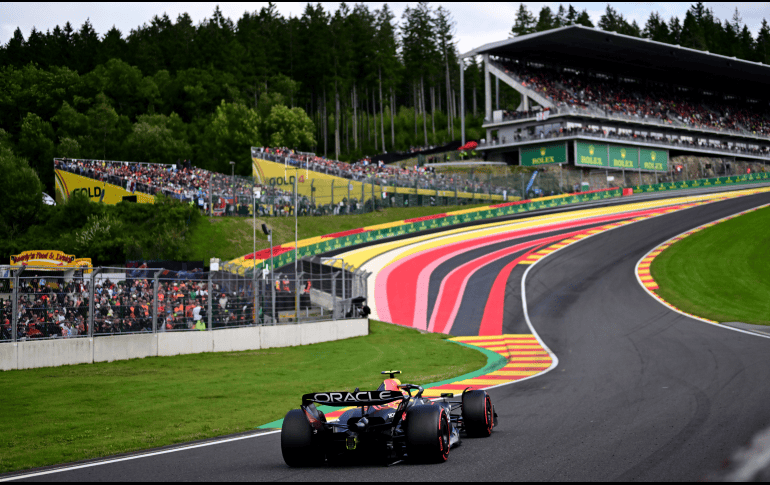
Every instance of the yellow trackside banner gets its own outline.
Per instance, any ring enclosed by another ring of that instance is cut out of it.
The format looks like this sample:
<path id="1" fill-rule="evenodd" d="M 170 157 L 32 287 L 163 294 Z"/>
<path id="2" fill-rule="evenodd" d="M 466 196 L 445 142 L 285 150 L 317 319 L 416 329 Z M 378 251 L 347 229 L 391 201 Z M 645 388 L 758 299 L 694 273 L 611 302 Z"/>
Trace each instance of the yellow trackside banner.
<path id="1" fill-rule="evenodd" d="M 332 203 L 336 204 L 348 197 L 363 201 L 381 197 L 382 193 L 394 194 L 454 197 L 454 190 L 439 190 L 437 195 L 436 190 L 410 187 L 398 187 L 375 185 L 373 195 L 371 184 L 364 184 L 360 182 L 286 165 L 257 158 L 253 158 L 253 175 L 263 184 L 287 191 L 292 193 L 295 176 L 298 184 L 298 194 L 309 199 L 313 197 L 325 204 Z M 493 201 L 503 201 L 503 195 L 473 194 L 460 191 L 457 197 L 481 199 Z"/>
<path id="2" fill-rule="evenodd" d="M 61 202 L 68 199 L 70 195 L 76 192 L 81 192 L 85 194 L 94 202 L 102 202 L 108 204 L 116 204 L 122 201 L 124 196 L 136 196 L 139 203 L 155 203 L 154 196 L 138 192 L 132 193 L 119 186 L 107 183 L 61 170 L 55 169 L 55 175 L 57 200 Z"/>

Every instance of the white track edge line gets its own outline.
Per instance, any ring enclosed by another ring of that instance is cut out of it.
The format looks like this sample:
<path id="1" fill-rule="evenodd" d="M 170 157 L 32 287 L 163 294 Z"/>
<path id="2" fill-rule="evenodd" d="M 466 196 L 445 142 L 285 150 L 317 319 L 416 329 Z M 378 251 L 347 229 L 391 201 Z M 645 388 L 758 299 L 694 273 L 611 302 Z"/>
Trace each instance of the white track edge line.
<path id="1" fill-rule="evenodd" d="M 204 447 L 279 433 L 281 429 L 268 432 L 187 446 L 154 452 L 84 464 L 3 478 L 0 478 L 0 482 L 11 481 L 92 467 L 154 456 Z M 577 243 L 595 236 L 642 221 L 634 221 L 629 223 L 594 234 L 573 242 L 542 257 L 529 266 L 522 277 L 522 303 L 525 320 L 533 335 L 539 343 L 549 354 L 552 358 L 551 366 L 538 374 L 514 381 L 483 388 L 488 390 L 513 384 L 544 375 L 558 366 L 559 361 L 557 356 L 542 340 L 534 328 L 528 314 L 525 284 L 529 271 L 541 261 L 549 256 Z M 739 329 L 709 322 L 686 314 L 677 310 L 673 310 L 685 316 L 703 321 L 709 324 L 743 333 L 766 338 L 770 337 Z M 636 270 L 641 259 L 634 268 L 639 283 L 641 283 Z M 654 249 L 653 247 L 642 259 L 649 255 Z M 649 293 L 651 292 L 642 285 L 643 289 Z M 757 207 L 764 207 L 769 204 Z"/>
<path id="2" fill-rule="evenodd" d="M 629 225 L 649 220 L 650 216 L 643 219 L 629 222 L 616 227 L 610 228 L 594 234 L 589 235 L 576 241 L 572 242 L 541 257 L 529 266 L 522 277 L 522 281 L 521 286 L 522 290 L 522 303 L 525 320 L 533 335 L 540 344 L 548 353 L 552 358 L 552 363 L 550 367 L 539 373 L 525 378 L 484 388 L 486 390 L 492 389 L 514 384 L 546 374 L 558 366 L 558 358 L 554 352 L 543 342 L 539 335 L 535 330 L 528 315 L 528 308 L 526 300 L 526 291 L 525 287 L 526 281 L 529 271 L 541 261 L 554 254 L 575 244 L 607 232 L 625 227 Z M 651 217 L 665 216 L 668 212 L 662 212 Z M 707 203 L 718 202 L 719 198 L 714 200 L 708 200 Z M 694 207 L 679 209 L 676 212 L 689 209 Z M 691 202 L 681 202 L 683 203 L 671 205 L 679 205 Z M 669 206 L 664 205 L 659 209 L 662 209 Z"/>
<path id="3" fill-rule="evenodd" d="M 31 478 L 58 473 L 93 467 L 160 455 L 210 446 L 231 442 L 260 437 L 282 432 L 280 430 L 266 432 L 214 441 L 153 452 L 140 454 L 78 465 L 53 469 L 1 478 L 0 482 L 4 482 Z"/>
<path id="4" fill-rule="evenodd" d="M 643 290 L 649 294 L 655 300 L 668 309 L 689 318 L 711 325 L 721 328 L 758 337 L 770 339 L 770 335 L 766 335 L 713 322 L 698 316 L 688 314 L 674 307 L 649 289 L 645 287 L 639 276 L 639 266 L 643 260 L 659 247 L 689 232 L 711 223 L 710 222 L 683 232 L 655 246 L 643 256 L 635 265 L 634 272 L 637 281 Z M 716 220 L 711 222 L 722 222 L 727 219 L 746 212 L 770 206 L 770 204 L 764 204 L 754 208 L 745 210 Z"/>

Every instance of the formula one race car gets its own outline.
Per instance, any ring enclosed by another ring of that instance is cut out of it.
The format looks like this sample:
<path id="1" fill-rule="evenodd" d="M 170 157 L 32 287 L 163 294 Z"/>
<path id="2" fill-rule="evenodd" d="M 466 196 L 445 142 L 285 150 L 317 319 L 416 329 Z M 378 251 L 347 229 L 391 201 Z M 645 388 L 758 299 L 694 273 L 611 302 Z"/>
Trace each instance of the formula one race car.
<path id="1" fill-rule="evenodd" d="M 454 394 L 443 394 L 435 400 L 422 397 L 424 390 L 420 385 L 404 384 L 393 377 L 401 371 L 383 371 L 390 376 L 374 391 L 360 391 L 320 392 L 303 395 L 301 408 L 289 411 L 284 419 L 281 434 L 281 448 L 285 463 L 292 467 L 315 466 L 349 457 L 357 459 L 368 457 L 387 465 L 395 464 L 405 459 L 415 462 L 441 463 L 447 460 L 450 448 L 459 445 L 461 431 L 467 436 L 489 437 L 497 421 L 497 416 L 488 394 L 482 390 L 465 390 L 459 400 L 450 400 Z M 323 413 L 316 408 L 316 404 L 338 407 L 357 407 L 343 413 L 336 422 L 327 422 Z"/>

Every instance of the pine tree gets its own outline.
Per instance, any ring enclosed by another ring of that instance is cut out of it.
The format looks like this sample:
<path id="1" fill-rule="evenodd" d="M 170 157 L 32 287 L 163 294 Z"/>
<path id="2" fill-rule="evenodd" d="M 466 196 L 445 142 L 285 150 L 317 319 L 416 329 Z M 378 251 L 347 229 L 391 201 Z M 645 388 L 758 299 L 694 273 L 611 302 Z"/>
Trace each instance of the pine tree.
<path id="1" fill-rule="evenodd" d="M 693 7 L 687 11 L 682 27 L 681 40 L 681 46 L 702 50 L 706 50 L 707 47 L 703 30 L 698 20 L 698 14 L 702 19 L 702 14 L 699 14 Z"/>
<path id="2" fill-rule="evenodd" d="M 573 25 L 577 23 L 578 13 L 574 7 L 570 4 L 569 4 L 567 13 L 566 18 L 566 24 L 569 25 Z"/>
<path id="3" fill-rule="evenodd" d="M 28 59 L 26 55 L 26 41 L 19 27 L 17 27 L 12 37 L 5 47 L 5 61 L 7 64 L 19 67 L 25 64 L 25 60 Z"/>
<path id="4" fill-rule="evenodd" d="M 544 6 L 541 10 L 539 14 L 537 22 L 535 26 L 535 31 L 540 32 L 550 30 L 556 27 L 556 20 L 549 6 Z"/>
<path id="5" fill-rule="evenodd" d="M 754 58 L 756 62 L 760 62 L 766 64 L 770 64 L 770 27 L 765 19 L 763 19 L 757 37 L 755 45 L 755 56 Z"/>
<path id="6" fill-rule="evenodd" d="M 658 12 L 652 12 L 646 23 L 643 31 L 642 32 L 642 36 L 649 39 L 660 42 L 670 42 L 670 33 L 667 25 Z"/>
<path id="7" fill-rule="evenodd" d="M 76 64 L 76 70 L 82 74 L 89 72 L 95 67 L 100 57 L 99 53 L 101 46 L 99 38 L 88 18 L 74 37 L 74 48 Z"/>
<path id="8" fill-rule="evenodd" d="M 567 13 L 563 5 L 560 3 L 557 13 L 555 17 L 554 27 L 561 27 L 567 25 Z"/>
<path id="9" fill-rule="evenodd" d="M 378 78 L 378 86 L 382 124 L 382 139 L 385 140 L 384 102 L 387 95 L 383 96 L 383 92 L 388 93 L 392 92 L 399 83 L 399 70 L 400 64 L 397 56 L 398 42 L 394 20 L 395 16 L 385 3 L 382 8 L 375 12 L 376 20 L 376 30 L 375 39 L 376 57 L 375 61 Z M 394 149 L 395 143 L 395 113 L 390 108 L 391 140 L 390 144 Z"/>
<path id="10" fill-rule="evenodd" d="M 593 28 L 594 26 L 586 9 L 584 9 L 578 16 L 576 22 L 576 24 L 584 26 Z"/>
<path id="11" fill-rule="evenodd" d="M 528 34 L 534 32 L 536 22 L 534 17 L 522 2 L 516 15 L 516 19 L 511 31 L 511 36 L 516 37 Z"/>
<path id="12" fill-rule="evenodd" d="M 454 125 L 452 116 L 451 103 L 453 88 L 451 73 L 459 62 L 454 41 L 454 23 L 449 12 L 440 6 L 436 11 L 436 33 L 437 37 L 436 41 L 442 58 L 445 71 L 445 82 L 447 126 L 447 134 L 453 138 L 453 129 Z"/>
<path id="13" fill-rule="evenodd" d="M 679 45 L 681 44 L 682 25 L 678 17 L 672 17 L 670 21 L 669 21 L 670 41 L 672 44 Z"/>

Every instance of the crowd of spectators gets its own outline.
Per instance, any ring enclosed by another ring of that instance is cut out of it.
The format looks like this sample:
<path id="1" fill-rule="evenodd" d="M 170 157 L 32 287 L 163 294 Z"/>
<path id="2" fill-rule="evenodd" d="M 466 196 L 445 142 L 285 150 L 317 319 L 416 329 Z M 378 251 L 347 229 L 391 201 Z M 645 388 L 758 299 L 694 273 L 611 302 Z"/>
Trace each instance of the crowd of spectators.
<path id="1" fill-rule="evenodd" d="M 174 278 L 170 280 L 159 279 L 157 298 L 158 331 L 191 330 L 206 330 L 208 320 L 208 299 L 212 298 L 212 327 L 218 327 L 253 325 L 255 316 L 253 309 L 254 300 L 250 285 L 234 285 L 223 282 L 213 283 L 210 291 L 207 280 Z M 67 281 L 59 277 L 40 276 L 32 278 L 22 278 L 19 289 L 17 339 L 53 338 L 71 338 L 88 334 L 90 283 L 87 278 L 77 278 Z M 117 281 L 97 280 L 94 295 L 94 335 L 110 334 L 152 332 L 154 296 L 153 279 L 133 278 Z M 0 298 L 0 340 L 11 340 L 12 304 L 10 298 Z"/>
<path id="2" fill-rule="evenodd" d="M 746 145 L 729 144 L 725 141 L 715 140 L 694 140 L 675 136 L 664 137 L 632 131 L 626 132 L 587 127 L 571 127 L 546 130 L 536 133 L 514 133 L 511 139 L 502 138 L 492 140 L 492 144 L 516 142 L 538 139 L 550 139 L 578 135 L 585 135 L 603 138 L 634 141 L 640 141 L 667 145 L 723 151 L 727 153 L 741 153 L 766 157 L 770 156 L 770 147 L 761 147 Z"/>
<path id="3" fill-rule="evenodd" d="M 622 115 L 672 124 L 719 130 L 731 130 L 754 134 L 770 135 L 770 120 L 759 106 L 741 102 L 737 98 L 727 102 L 718 95 L 710 95 L 684 90 L 678 87 L 659 84 L 644 84 L 623 78 L 599 74 L 592 74 L 565 69 L 559 70 L 516 62 L 505 61 L 502 68 L 523 85 L 538 93 L 552 102 L 558 107 L 587 108 L 598 110 L 608 115 Z"/>
<path id="4" fill-rule="evenodd" d="M 228 205 L 236 205 L 238 198 L 251 198 L 253 187 L 259 188 L 264 195 L 281 196 L 289 195 L 285 190 L 253 183 L 252 178 L 235 177 L 213 172 L 192 166 L 191 160 L 180 160 L 173 164 L 159 164 L 62 158 L 53 160 L 56 168 L 97 180 L 120 186 L 132 193 L 138 192 L 153 195 L 161 194 L 197 205 L 208 214 L 210 199 L 212 204 L 211 211 L 215 213 L 226 213 Z"/>
<path id="5" fill-rule="evenodd" d="M 258 149 L 258 155 L 269 160 L 287 164 L 299 168 L 336 176 L 341 178 L 384 187 L 399 187 L 420 189 L 458 192 L 502 194 L 511 193 L 509 187 L 491 185 L 481 178 L 467 176 L 461 173 L 448 174 L 435 171 L 435 167 L 419 166 L 400 166 L 396 164 L 373 163 L 368 157 L 353 163 L 340 162 L 310 154 L 299 154 L 288 148 L 265 148 Z"/>

